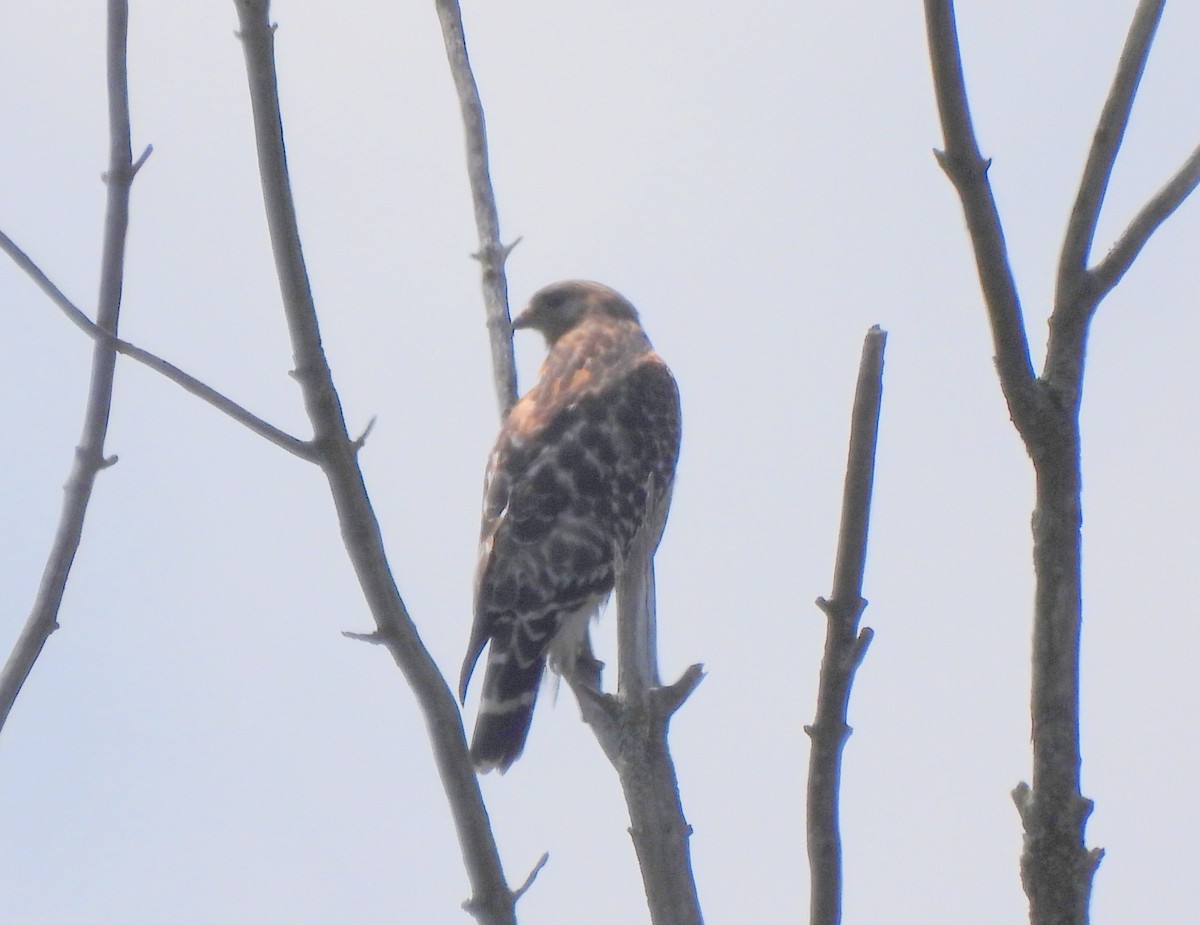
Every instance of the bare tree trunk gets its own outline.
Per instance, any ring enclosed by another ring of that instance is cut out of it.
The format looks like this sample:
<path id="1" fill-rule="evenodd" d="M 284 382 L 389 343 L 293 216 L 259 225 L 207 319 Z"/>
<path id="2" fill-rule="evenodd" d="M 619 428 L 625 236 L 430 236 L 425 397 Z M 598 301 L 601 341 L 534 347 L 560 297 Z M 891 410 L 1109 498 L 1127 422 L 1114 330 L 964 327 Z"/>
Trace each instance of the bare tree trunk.
<path id="1" fill-rule="evenodd" d="M 1080 579 L 1081 571 L 1080 445 L 1077 423 L 1064 414 L 1060 423 L 1063 431 L 1043 440 L 1050 448 L 1035 459 L 1036 505 L 1033 521 L 1034 559 L 1036 581 L 1033 643 L 1032 738 L 1034 745 L 1032 787 L 1019 786 L 1013 793 L 1025 828 L 1025 848 L 1021 862 L 1022 879 L 1036 923 L 1074 923 L 1087 921 L 1092 876 L 1103 852 L 1086 850 L 1083 833 L 1093 803 L 1080 794 L 1079 689 L 1079 653 L 1082 616 Z"/>
<path id="2" fill-rule="evenodd" d="M 1088 262 L 1101 206 L 1163 7 L 1163 0 L 1140 0 L 1109 93 L 1100 115 L 1062 247 L 1045 364 L 1042 375 L 1034 377 L 1024 321 L 987 172 L 989 164 L 979 153 L 968 105 L 951 0 L 925 0 L 926 19 L 936 95 L 946 146 L 937 158 L 958 191 L 966 217 L 993 335 L 997 370 L 1011 416 L 1033 462 L 1036 478 L 1036 504 L 1032 521 L 1036 586 L 1032 656 L 1032 786 L 1022 783 L 1013 792 L 1025 832 L 1021 871 L 1033 925 L 1086 925 L 1092 881 L 1103 850 L 1085 848 L 1084 829 L 1093 804 L 1080 793 L 1079 662 L 1082 617 L 1081 578 L 1081 453 L 1079 414 L 1088 328 L 1101 299 L 1116 285 L 1154 231 L 1200 182 L 1200 146 L 1133 220 L 1109 253 L 1090 269 Z"/>

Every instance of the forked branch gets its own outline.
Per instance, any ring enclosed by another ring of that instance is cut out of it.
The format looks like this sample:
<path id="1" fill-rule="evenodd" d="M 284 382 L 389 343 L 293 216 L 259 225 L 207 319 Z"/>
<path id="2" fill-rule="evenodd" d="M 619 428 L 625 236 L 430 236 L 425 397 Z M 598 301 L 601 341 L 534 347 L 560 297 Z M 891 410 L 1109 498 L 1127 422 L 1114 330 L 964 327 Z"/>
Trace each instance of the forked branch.
<path id="1" fill-rule="evenodd" d="M 624 559 L 617 562 L 618 686 L 612 727 L 605 731 L 593 725 L 594 733 L 610 740 L 605 750 L 617 771 L 630 815 L 630 832 L 639 863 L 653 925 L 700 925 L 702 917 L 690 856 L 691 827 L 686 821 L 680 797 L 678 781 L 667 741 L 670 720 L 704 676 L 702 666 L 693 664 L 673 686 L 662 688 L 657 659 L 656 595 L 653 561 L 663 530 L 670 499 L 668 492 L 636 537 Z"/>
<path id="2" fill-rule="evenodd" d="M 1098 120 L 1060 254 L 1046 361 L 1042 376 L 1062 406 L 1078 406 L 1082 391 L 1083 359 L 1090 320 L 1103 297 L 1117 284 L 1151 235 L 1200 183 L 1200 147 L 1138 214 L 1110 252 L 1093 270 L 1088 268 L 1096 228 L 1113 169 L 1127 126 L 1153 40 L 1166 0 L 1141 0 L 1135 11 L 1110 90 Z"/>
<path id="3" fill-rule="evenodd" d="M 4 233 L 0 231 L 0 247 L 60 309 L 72 323 L 97 342 L 105 342 L 119 354 L 130 358 L 159 373 L 188 392 L 216 408 L 260 436 L 292 454 L 314 463 L 316 458 L 310 442 L 304 441 L 285 432 L 255 415 L 231 399 L 162 358 L 118 337 L 94 322 L 65 295 L 46 275 L 36 263 Z"/>
<path id="4" fill-rule="evenodd" d="M 1150 47 L 1163 11 L 1164 0 L 1143 0 L 1136 9 L 1127 39 L 1121 54 L 1114 79 L 1098 121 L 1064 239 L 1059 261 L 1055 300 L 1057 307 L 1076 303 L 1079 284 L 1083 281 L 1096 228 L 1113 169 L 1130 117 L 1137 89 L 1145 69 Z"/>
<path id="5" fill-rule="evenodd" d="M 1082 617 L 1081 574 L 1081 451 L 1079 414 L 1088 327 L 1101 298 L 1119 281 L 1151 234 L 1200 182 L 1200 148 L 1134 219 L 1108 256 L 1090 271 L 1087 267 L 1099 215 L 1164 1 L 1141 0 L 1135 13 L 1110 92 L 1100 116 L 1062 246 L 1044 372 L 1036 381 L 1028 371 L 1028 351 L 1015 296 L 996 292 L 995 279 L 1011 279 L 1002 235 L 984 170 L 963 168 L 979 161 L 970 125 L 951 0 L 925 0 L 935 90 L 948 150 L 939 157 L 959 192 L 971 236 L 994 337 L 1001 382 L 1015 424 L 1033 460 L 1037 484 L 1032 536 L 1035 579 L 1031 705 L 1033 780 L 1014 791 L 1025 834 L 1020 870 L 1034 925 L 1087 925 L 1093 875 L 1104 852 L 1086 847 L 1084 835 L 1093 804 L 1080 793 L 1079 676 Z"/>
<path id="6" fill-rule="evenodd" d="M 703 666 L 693 664 L 676 682 L 666 687 L 660 686 L 656 649 L 656 624 L 653 559 L 662 531 L 669 500 L 667 496 L 636 536 L 625 558 L 617 563 L 618 689 L 616 696 L 600 691 L 598 675 L 567 675 L 567 679 L 580 704 L 582 714 L 617 773 L 630 815 L 630 832 L 639 863 L 653 925 L 701 925 L 702 915 L 690 860 L 690 827 L 684 815 L 675 771 L 667 741 L 670 720 L 703 678 Z"/>

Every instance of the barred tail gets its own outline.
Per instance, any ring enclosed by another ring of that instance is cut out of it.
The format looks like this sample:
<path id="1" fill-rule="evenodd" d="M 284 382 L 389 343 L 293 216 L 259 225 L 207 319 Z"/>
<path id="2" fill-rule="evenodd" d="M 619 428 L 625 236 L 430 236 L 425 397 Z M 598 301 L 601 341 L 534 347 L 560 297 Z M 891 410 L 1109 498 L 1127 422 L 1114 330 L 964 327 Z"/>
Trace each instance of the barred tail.
<path id="1" fill-rule="evenodd" d="M 495 769 L 505 772 L 523 751 L 529 731 L 538 690 L 546 663 L 544 657 L 523 665 L 520 659 L 510 657 L 510 652 L 498 651 L 493 643 L 489 656 L 483 683 L 482 696 L 470 750 L 472 761 L 479 774 Z"/>

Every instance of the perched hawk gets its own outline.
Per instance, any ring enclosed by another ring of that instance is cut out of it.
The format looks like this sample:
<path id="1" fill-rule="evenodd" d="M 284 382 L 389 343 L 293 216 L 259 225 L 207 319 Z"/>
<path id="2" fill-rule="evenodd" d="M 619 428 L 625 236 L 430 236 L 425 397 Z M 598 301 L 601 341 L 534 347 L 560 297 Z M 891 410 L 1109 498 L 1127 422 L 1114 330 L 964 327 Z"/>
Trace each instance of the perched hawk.
<path id="1" fill-rule="evenodd" d="M 506 770 L 523 750 L 546 661 L 557 671 L 570 670 L 586 636 L 588 621 L 614 587 L 614 560 L 625 553 L 638 530 L 669 499 L 680 440 L 679 392 L 669 369 L 652 348 L 632 304 L 612 289 L 594 282 L 564 281 L 542 288 L 512 326 L 539 330 L 550 349 L 537 383 L 511 408 L 487 465 L 474 605 L 474 622 L 460 681 L 460 697 L 465 699 L 469 679 L 485 646 L 490 643 L 471 755 L 477 771 Z"/>

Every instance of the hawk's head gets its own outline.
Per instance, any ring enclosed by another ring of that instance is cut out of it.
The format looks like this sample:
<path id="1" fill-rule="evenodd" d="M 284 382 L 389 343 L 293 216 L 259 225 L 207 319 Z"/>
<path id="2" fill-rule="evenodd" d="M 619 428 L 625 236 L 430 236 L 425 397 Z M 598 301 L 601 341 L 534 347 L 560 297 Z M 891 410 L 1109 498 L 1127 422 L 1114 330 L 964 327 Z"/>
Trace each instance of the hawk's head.
<path id="1" fill-rule="evenodd" d="M 514 329 L 526 328 L 541 331 L 550 347 L 563 335 L 575 327 L 586 318 L 599 315 L 623 320 L 638 321 L 638 315 L 632 304 L 613 289 L 596 282 L 577 280 L 569 280 L 550 284 L 534 294 L 528 306 L 511 324 Z"/>

